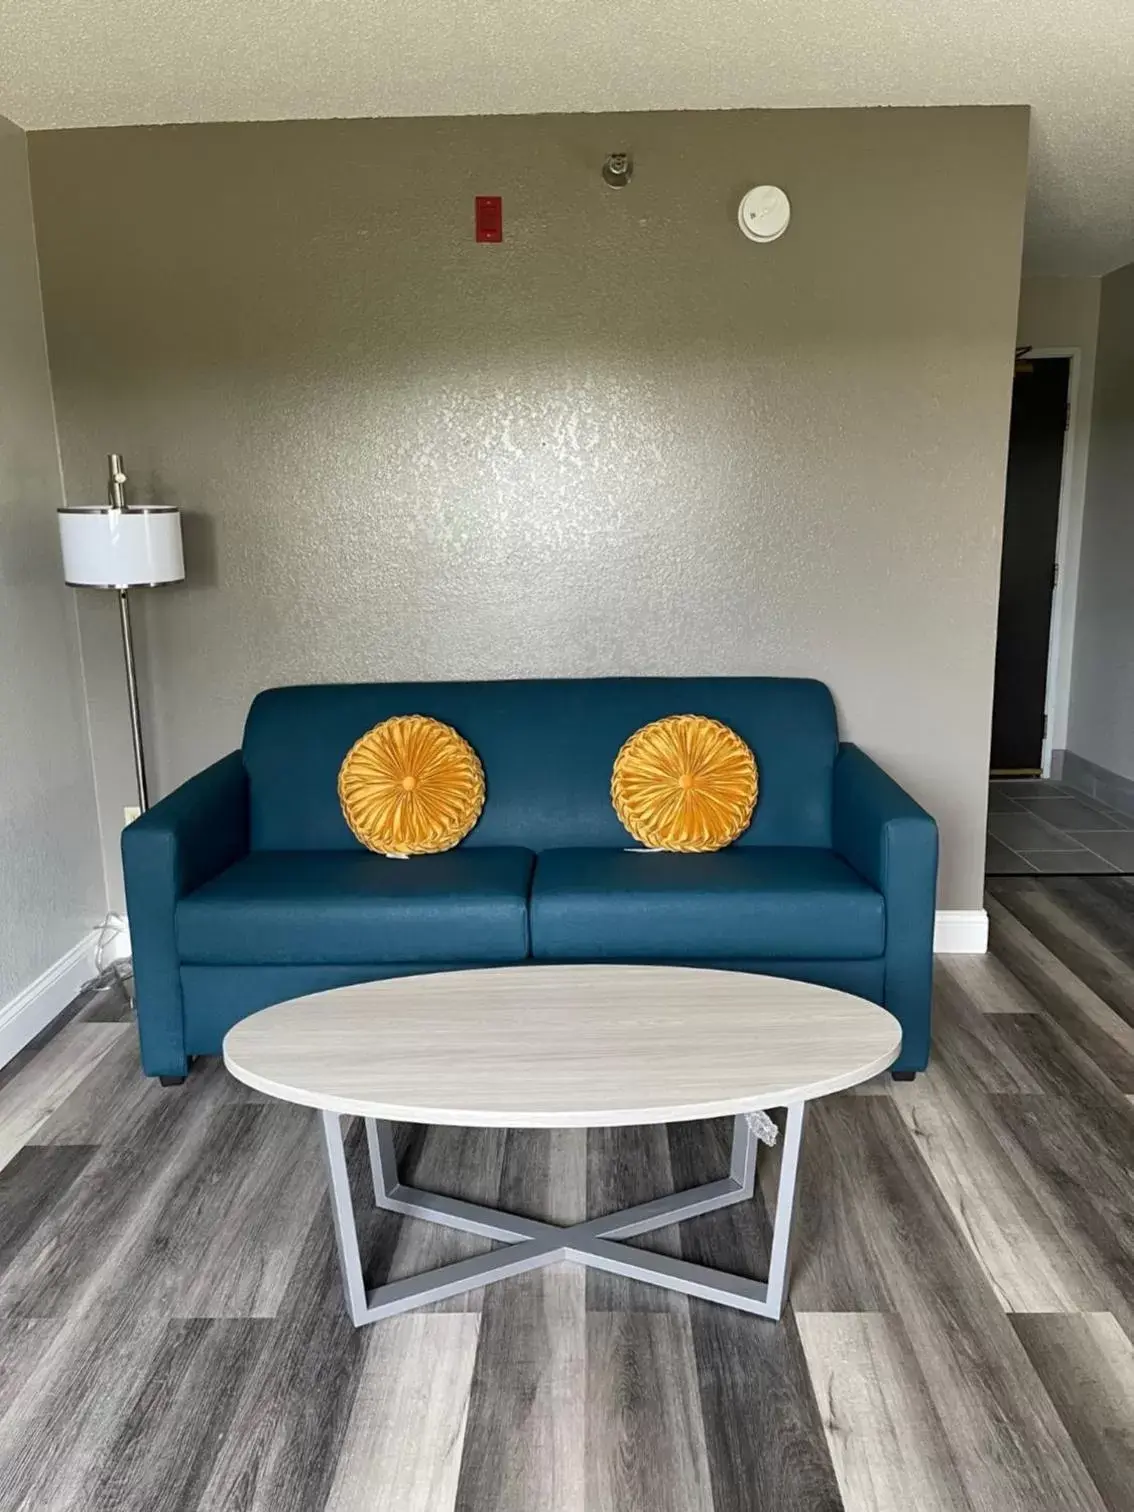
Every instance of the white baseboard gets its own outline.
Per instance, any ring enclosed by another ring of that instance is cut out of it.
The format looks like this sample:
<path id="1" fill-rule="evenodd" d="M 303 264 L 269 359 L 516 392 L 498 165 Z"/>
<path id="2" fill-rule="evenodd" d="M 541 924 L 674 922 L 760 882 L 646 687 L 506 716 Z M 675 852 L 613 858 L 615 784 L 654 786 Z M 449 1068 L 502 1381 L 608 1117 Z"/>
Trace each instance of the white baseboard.
<path id="1" fill-rule="evenodd" d="M 987 912 L 983 909 L 970 910 L 938 910 L 935 915 L 934 952 L 941 954 L 984 954 L 988 947 L 989 922 Z"/>
<path id="2" fill-rule="evenodd" d="M 45 1028 L 68 1006 L 84 985 L 95 977 L 100 929 L 91 931 L 36 979 L 0 1009 L 0 1066 L 7 1064 L 24 1046 Z"/>

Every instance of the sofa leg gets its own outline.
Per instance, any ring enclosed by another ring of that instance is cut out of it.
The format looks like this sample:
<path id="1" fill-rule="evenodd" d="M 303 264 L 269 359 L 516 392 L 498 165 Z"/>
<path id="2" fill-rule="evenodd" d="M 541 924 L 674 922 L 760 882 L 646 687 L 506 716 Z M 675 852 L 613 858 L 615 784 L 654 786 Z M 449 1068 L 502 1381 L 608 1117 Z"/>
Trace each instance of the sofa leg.
<path id="1" fill-rule="evenodd" d="M 912 1082 L 917 1074 L 914 1070 L 897 1070 L 892 1072 L 892 1079 L 896 1081 L 907 1082 Z"/>
<path id="2" fill-rule="evenodd" d="M 189 1056 L 186 1060 L 187 1070 L 185 1074 L 179 1075 L 159 1075 L 158 1081 L 163 1088 L 170 1088 L 179 1086 L 185 1083 L 188 1074 L 192 1067 L 195 1057 Z"/>

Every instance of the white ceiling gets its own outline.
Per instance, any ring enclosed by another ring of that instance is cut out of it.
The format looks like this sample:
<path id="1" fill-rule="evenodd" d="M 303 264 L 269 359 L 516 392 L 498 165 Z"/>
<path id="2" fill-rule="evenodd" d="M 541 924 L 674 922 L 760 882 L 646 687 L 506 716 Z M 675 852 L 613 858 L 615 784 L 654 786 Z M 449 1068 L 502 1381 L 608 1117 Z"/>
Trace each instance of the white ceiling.
<path id="1" fill-rule="evenodd" d="M 745 107 L 1026 103 L 1034 106 L 1026 267 L 1034 273 L 1099 274 L 1134 260 L 1134 0 L 478 0 L 128 0 L 0 0 L 0 111 L 26 129 L 220 120 Z"/>

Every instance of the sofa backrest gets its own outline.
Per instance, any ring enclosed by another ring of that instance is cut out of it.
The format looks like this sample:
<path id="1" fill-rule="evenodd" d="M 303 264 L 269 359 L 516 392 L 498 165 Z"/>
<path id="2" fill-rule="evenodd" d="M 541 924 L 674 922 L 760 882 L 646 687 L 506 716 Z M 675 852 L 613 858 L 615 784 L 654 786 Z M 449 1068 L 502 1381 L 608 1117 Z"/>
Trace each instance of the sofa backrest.
<path id="1" fill-rule="evenodd" d="M 759 773 L 759 796 L 754 820 L 738 844 L 827 847 L 831 842 L 832 779 L 838 741 L 834 703 L 825 685 L 808 679 L 739 678 L 650 678 L 291 686 L 264 691 L 253 701 L 244 730 L 243 757 L 249 780 L 251 845 L 260 850 L 356 849 L 359 845 L 342 818 L 336 787 L 338 769 L 350 746 L 369 728 L 392 715 L 421 713 L 453 725 L 476 749 L 485 770 L 487 797 L 481 820 L 462 844 L 472 846 L 521 846 L 536 850 L 564 847 L 622 847 L 634 844 L 614 814 L 609 795 L 612 764 L 621 745 L 639 726 L 673 713 L 698 713 L 720 719 L 744 738 L 755 752 Z"/>

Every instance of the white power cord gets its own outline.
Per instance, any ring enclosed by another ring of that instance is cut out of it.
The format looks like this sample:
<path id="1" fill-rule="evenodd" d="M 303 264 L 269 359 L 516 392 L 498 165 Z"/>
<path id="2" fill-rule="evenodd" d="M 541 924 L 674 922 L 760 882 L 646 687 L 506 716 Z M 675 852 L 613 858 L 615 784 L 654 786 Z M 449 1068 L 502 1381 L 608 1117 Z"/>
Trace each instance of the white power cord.
<path id="1" fill-rule="evenodd" d="M 95 961 L 96 975 L 82 985 L 81 992 L 87 992 L 94 989 L 108 986 L 111 978 L 126 986 L 133 975 L 129 958 L 116 955 L 109 963 L 105 958 L 114 941 L 128 935 L 127 921 L 121 914 L 109 913 L 99 928 L 95 949 Z"/>
<path id="2" fill-rule="evenodd" d="M 105 955 L 112 942 L 127 934 L 127 923 L 122 915 L 115 913 L 108 913 L 100 928 L 95 955 L 95 963 L 97 976 L 101 977 L 105 968 Z"/>

